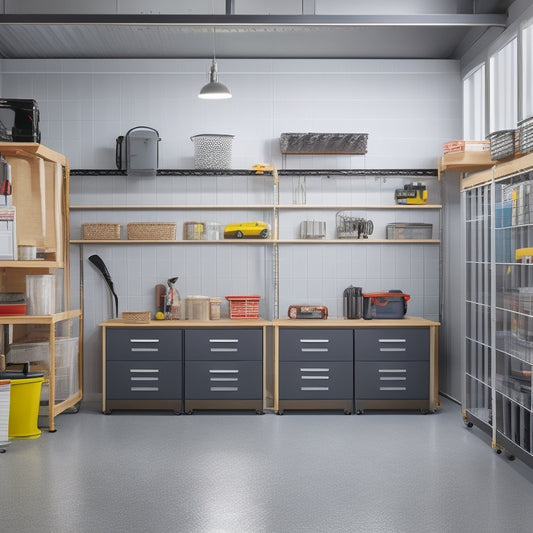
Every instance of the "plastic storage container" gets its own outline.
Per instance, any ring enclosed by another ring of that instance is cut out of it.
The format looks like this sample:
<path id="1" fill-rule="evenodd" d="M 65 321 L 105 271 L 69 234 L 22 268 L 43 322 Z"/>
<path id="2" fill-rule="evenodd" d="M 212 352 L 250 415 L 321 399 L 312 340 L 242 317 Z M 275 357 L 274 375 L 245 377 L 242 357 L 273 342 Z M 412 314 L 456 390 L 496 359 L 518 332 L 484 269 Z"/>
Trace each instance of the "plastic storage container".
<path id="1" fill-rule="evenodd" d="M 38 427 L 38 421 L 41 387 L 44 380 L 42 372 L 30 372 L 26 373 L 11 371 L 9 372 L 0 372 L 0 379 L 9 379 L 11 387 L 10 392 L 10 402 L 8 432 L 9 439 L 35 439 L 40 437 L 41 431 Z"/>
<path id="2" fill-rule="evenodd" d="M 367 293 L 363 294 L 363 318 L 368 319 L 372 318 L 381 319 L 402 319 L 407 311 L 407 302 L 410 298 L 410 296 L 400 291 L 389 291 L 380 293 Z"/>

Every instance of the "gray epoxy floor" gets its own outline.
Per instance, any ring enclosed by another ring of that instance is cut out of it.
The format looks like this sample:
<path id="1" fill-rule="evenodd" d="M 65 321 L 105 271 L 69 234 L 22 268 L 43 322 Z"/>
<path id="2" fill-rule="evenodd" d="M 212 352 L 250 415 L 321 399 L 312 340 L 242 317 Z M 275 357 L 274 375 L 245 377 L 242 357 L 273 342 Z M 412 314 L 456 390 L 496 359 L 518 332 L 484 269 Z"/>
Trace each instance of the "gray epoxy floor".
<path id="1" fill-rule="evenodd" d="M 85 406 L 77 414 L 63 414 L 56 418 L 57 433 L 44 432 L 39 439 L 12 442 L 0 457 L 0 531 L 69 533 L 120 532 L 282 532 L 454 532 L 529 532 L 533 530 L 533 470 L 492 451 L 486 436 L 475 428 L 468 430 L 462 421 L 459 406 L 443 398 L 441 411 L 433 415 L 399 412 L 367 412 L 361 416 L 347 416 L 339 412 L 288 412 L 282 417 L 269 412 L 263 416 L 238 412 L 195 412 L 192 416 L 120 411 L 107 416 Z"/>

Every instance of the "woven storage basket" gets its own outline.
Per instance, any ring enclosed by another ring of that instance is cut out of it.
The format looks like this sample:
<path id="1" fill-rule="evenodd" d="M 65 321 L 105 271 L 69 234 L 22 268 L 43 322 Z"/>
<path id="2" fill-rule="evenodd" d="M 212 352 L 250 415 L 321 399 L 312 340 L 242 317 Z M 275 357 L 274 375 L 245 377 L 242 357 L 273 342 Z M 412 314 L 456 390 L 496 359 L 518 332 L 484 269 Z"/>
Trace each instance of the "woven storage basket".
<path id="1" fill-rule="evenodd" d="M 150 311 L 125 311 L 121 314 L 123 322 L 134 323 L 150 323 L 151 315 Z"/>
<path id="2" fill-rule="evenodd" d="M 84 223 L 82 226 L 82 238 L 85 240 L 119 240 L 121 232 L 121 223 Z"/>
<path id="3" fill-rule="evenodd" d="M 176 240 L 176 223 L 127 223 L 127 231 L 128 239 L 133 240 Z"/>
<path id="4" fill-rule="evenodd" d="M 259 304 L 260 296 L 256 295 L 237 295 L 233 296 L 226 296 L 226 298 L 229 302 L 230 306 L 230 319 L 259 318 Z"/>

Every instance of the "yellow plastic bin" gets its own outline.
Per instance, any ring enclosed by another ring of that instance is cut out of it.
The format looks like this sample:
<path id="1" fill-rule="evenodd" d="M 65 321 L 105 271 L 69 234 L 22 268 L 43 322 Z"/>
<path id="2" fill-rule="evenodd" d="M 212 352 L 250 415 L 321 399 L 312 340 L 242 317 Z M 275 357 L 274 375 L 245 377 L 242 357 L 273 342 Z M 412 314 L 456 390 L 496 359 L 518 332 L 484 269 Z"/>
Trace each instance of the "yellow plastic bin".
<path id="1" fill-rule="evenodd" d="M 35 439 L 40 437 L 41 431 L 38 427 L 38 418 L 39 412 L 41 387 L 44 380 L 42 372 L 32 372 L 28 373 L 16 372 L 2 372 L 2 377 L 11 380 L 10 404 L 8 430 L 8 435 L 9 439 Z"/>

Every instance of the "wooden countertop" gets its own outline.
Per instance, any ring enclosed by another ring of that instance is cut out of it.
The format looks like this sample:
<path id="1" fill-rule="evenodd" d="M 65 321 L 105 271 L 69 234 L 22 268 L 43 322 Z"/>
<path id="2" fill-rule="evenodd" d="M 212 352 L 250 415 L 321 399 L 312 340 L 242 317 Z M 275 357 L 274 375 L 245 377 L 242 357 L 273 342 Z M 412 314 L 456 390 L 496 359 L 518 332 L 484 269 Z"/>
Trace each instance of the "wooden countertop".
<path id="1" fill-rule="evenodd" d="M 102 322 L 98 326 L 113 327 L 189 328 L 222 328 L 237 327 L 241 328 L 270 326 L 304 328 L 354 328 L 393 327 L 431 327 L 440 326 L 440 322 L 432 321 L 427 319 L 415 317 L 406 317 L 402 319 L 375 319 L 371 320 L 353 319 L 278 319 L 272 321 L 261 319 L 227 319 L 203 321 L 193 320 L 152 320 L 147 323 L 140 323 L 128 322 L 122 319 L 113 319 Z"/>

